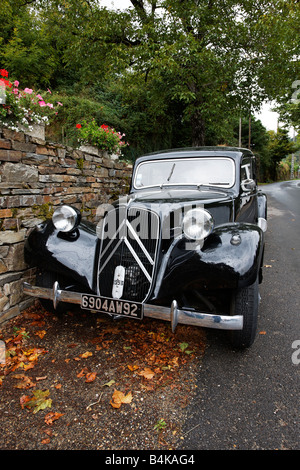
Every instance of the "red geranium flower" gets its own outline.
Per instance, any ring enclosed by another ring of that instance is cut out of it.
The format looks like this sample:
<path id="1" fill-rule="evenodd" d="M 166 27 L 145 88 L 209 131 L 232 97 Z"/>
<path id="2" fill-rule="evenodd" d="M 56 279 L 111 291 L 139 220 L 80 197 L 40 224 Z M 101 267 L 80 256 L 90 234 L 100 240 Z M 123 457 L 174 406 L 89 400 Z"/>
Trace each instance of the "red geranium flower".
<path id="1" fill-rule="evenodd" d="M 4 78 L 0 78 L 0 82 L 3 83 L 5 84 L 3 85 L 10 87 L 11 89 L 12 85 L 9 81 Z"/>
<path id="2" fill-rule="evenodd" d="M 81 124 L 76 124 L 76 128 L 79 129 L 82 127 Z"/>
<path id="3" fill-rule="evenodd" d="M 0 69 L 0 75 L 4 77 L 8 77 L 8 71 L 7 71 L 4 69 Z"/>

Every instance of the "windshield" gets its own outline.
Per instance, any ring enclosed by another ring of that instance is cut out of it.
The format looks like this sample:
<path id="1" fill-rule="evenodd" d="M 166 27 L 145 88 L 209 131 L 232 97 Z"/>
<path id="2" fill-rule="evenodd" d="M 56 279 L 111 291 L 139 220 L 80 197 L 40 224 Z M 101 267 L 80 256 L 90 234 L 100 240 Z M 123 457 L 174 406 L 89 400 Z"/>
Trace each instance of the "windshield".
<path id="1" fill-rule="evenodd" d="M 200 158 L 157 160 L 142 162 L 137 168 L 134 180 L 134 188 L 139 189 L 148 187 L 170 185 L 208 185 L 229 188 L 234 185 L 235 177 L 235 168 L 234 161 L 229 158 Z"/>

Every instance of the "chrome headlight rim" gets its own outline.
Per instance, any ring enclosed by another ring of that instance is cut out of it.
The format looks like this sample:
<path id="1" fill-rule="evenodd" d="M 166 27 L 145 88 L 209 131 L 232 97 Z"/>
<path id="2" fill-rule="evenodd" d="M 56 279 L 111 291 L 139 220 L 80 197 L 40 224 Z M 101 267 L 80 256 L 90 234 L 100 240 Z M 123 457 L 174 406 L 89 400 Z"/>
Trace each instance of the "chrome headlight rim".
<path id="1" fill-rule="evenodd" d="M 203 240 L 209 236 L 212 232 L 214 228 L 214 220 L 210 212 L 204 209 L 200 208 L 193 208 L 188 211 L 184 216 L 182 223 L 182 229 L 185 237 L 191 240 Z"/>
<path id="2" fill-rule="evenodd" d="M 68 205 L 62 205 L 54 211 L 52 217 L 52 221 L 54 226 L 58 231 L 66 233 L 71 232 L 77 227 L 80 221 L 80 212 L 76 209 Z"/>

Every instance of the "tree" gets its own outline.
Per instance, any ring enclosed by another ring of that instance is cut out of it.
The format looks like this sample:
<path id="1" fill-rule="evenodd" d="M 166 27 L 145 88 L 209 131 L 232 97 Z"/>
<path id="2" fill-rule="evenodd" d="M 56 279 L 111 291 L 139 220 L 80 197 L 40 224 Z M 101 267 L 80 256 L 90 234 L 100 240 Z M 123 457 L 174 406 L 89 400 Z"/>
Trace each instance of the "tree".
<path id="1" fill-rule="evenodd" d="M 32 82 L 47 84 L 67 97 L 71 94 L 87 99 L 87 89 L 91 93 L 90 100 L 102 107 L 103 95 L 96 93 L 100 88 L 106 96 L 114 94 L 110 113 L 132 137 L 132 148 L 137 152 L 175 145 L 197 145 L 227 143 L 232 137 L 234 116 L 250 116 L 267 98 L 271 100 L 286 97 L 299 73 L 299 36 L 297 32 L 299 17 L 299 0 L 131 0 L 132 7 L 125 11 L 112 11 L 102 7 L 98 0 L 4 0 L 8 8 L 0 11 L 1 20 L 6 21 L 1 40 L 0 59 L 11 74 L 17 72 Z M 114 112 L 116 100 L 119 116 Z"/>
<path id="2" fill-rule="evenodd" d="M 277 169 L 279 162 L 292 153 L 295 152 L 296 148 L 295 144 L 291 141 L 288 135 L 288 130 L 281 128 L 279 128 L 276 134 L 274 131 L 269 131 L 269 135 L 270 137 L 268 146 L 270 155 L 270 166 L 269 168 L 271 179 L 275 181 L 276 179 L 276 175 Z"/>
<path id="3" fill-rule="evenodd" d="M 295 131 L 300 131 L 300 99 L 295 99 L 295 101 L 294 102 L 288 101 L 287 103 L 281 104 L 282 105 L 276 109 L 279 113 L 280 117 L 280 121 L 285 123 L 288 126 L 294 127 Z"/>
<path id="4" fill-rule="evenodd" d="M 98 6 L 95 2 L 89 2 L 90 14 L 87 7 L 83 19 L 79 18 L 75 26 L 69 21 L 65 21 L 65 29 L 70 38 L 69 46 L 65 51 L 65 60 L 74 60 L 75 50 L 77 59 L 82 64 L 86 74 L 96 77 L 102 69 L 115 78 L 117 72 L 128 82 L 144 83 L 145 94 L 152 89 L 151 82 L 168 84 L 163 89 L 167 93 L 160 98 L 166 102 L 180 103 L 182 107 L 182 120 L 190 125 L 192 145 L 204 145 L 213 128 L 216 135 L 222 134 L 222 125 L 229 113 L 238 109 L 243 113 L 257 111 L 265 98 L 273 99 L 286 92 L 299 66 L 297 49 L 298 39 L 289 39 L 291 34 L 296 32 L 299 3 L 293 0 L 245 0 L 241 1 L 223 0 L 131 0 L 132 8 L 125 12 L 111 12 Z"/>
<path id="5" fill-rule="evenodd" d="M 9 70 L 10 76 L 14 76 L 24 85 L 28 83 L 32 86 L 49 86 L 52 77 L 55 73 L 58 63 L 58 59 L 57 52 L 52 41 L 51 35 L 40 18 L 36 10 L 32 8 L 31 3 L 24 0 L 2 0 L 0 12 L 0 22 L 1 26 L 0 39 L 0 62 L 3 68 Z"/>

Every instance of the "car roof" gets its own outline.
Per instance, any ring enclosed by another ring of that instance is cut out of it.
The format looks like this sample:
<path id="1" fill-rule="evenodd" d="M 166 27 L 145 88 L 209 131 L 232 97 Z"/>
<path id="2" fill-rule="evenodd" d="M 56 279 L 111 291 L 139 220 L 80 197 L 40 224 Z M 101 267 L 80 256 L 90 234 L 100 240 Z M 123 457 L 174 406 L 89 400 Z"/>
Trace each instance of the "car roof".
<path id="1" fill-rule="evenodd" d="M 230 157 L 235 159 L 239 159 L 245 155 L 249 156 L 253 156 L 253 153 L 249 150 L 244 148 L 234 147 L 229 147 L 217 146 L 215 147 L 197 147 L 185 148 L 171 149 L 159 151 L 148 154 L 138 157 L 135 163 L 138 164 L 144 161 L 174 158 L 203 157 Z"/>

